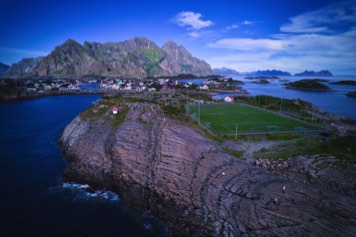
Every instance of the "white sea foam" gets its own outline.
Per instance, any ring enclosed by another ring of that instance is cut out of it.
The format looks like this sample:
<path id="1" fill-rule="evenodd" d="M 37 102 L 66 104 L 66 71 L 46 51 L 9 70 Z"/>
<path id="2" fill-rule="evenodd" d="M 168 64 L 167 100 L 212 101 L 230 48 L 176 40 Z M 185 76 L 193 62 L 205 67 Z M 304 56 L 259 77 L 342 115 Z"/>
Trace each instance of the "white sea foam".
<path id="1" fill-rule="evenodd" d="M 147 223 L 145 224 L 144 225 L 144 229 L 147 230 L 151 230 L 152 229 L 152 225 Z"/>
<path id="2" fill-rule="evenodd" d="M 88 184 L 68 183 L 63 183 L 62 186 L 65 189 L 71 189 L 77 191 L 80 197 L 78 198 L 88 199 L 92 198 L 103 199 L 110 201 L 116 201 L 120 200 L 119 196 L 115 193 L 110 191 L 104 190 L 95 190 L 91 188 Z"/>

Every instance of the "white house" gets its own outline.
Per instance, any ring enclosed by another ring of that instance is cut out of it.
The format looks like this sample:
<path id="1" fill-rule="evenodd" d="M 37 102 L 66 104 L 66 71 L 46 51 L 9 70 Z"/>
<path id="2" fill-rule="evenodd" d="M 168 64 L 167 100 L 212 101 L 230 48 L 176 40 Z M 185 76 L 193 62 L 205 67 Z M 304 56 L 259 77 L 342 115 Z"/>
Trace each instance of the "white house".
<path id="1" fill-rule="evenodd" d="M 206 85 L 203 85 L 198 88 L 201 90 L 207 90 L 210 88 Z"/>
<path id="2" fill-rule="evenodd" d="M 227 96 L 224 98 L 225 103 L 226 102 L 232 102 L 233 101 L 233 97 Z"/>
<path id="3" fill-rule="evenodd" d="M 112 109 L 113 114 L 118 114 L 118 109 L 115 105 Z"/>

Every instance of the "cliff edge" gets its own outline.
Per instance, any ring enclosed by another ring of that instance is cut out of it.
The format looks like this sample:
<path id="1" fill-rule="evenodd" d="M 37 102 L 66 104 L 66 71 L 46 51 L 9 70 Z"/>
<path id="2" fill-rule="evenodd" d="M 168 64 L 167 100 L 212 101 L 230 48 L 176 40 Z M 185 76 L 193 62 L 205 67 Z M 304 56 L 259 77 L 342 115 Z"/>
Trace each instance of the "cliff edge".
<path id="1" fill-rule="evenodd" d="M 96 187 L 109 189 L 118 193 L 126 203 L 137 208 L 148 209 L 172 227 L 174 236 L 350 236 L 356 233 L 356 201 L 354 197 L 342 195 L 322 187 L 318 189 L 298 181 L 292 182 L 267 170 L 244 162 L 230 155 L 215 142 L 207 138 L 198 131 L 178 121 L 170 119 L 163 114 L 158 106 L 151 104 L 128 103 L 122 111 L 127 114 L 123 121 L 117 122 L 118 117 L 110 113 L 110 106 L 103 104 L 76 117 L 65 129 L 60 139 L 61 145 L 69 163 L 64 175 L 66 180 L 88 183 Z"/>

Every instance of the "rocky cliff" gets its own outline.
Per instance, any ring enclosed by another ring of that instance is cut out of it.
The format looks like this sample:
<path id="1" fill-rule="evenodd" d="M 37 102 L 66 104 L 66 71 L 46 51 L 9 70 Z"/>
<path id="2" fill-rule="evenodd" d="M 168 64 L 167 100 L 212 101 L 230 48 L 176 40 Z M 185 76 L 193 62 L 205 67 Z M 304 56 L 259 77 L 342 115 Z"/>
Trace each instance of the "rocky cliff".
<path id="1" fill-rule="evenodd" d="M 165 117 L 156 105 L 128 104 L 129 110 L 122 124 L 117 126 L 117 118 L 108 111 L 112 108 L 104 103 L 99 104 L 78 116 L 66 127 L 60 139 L 65 154 L 69 161 L 69 165 L 64 175 L 67 180 L 86 183 L 97 187 L 110 189 L 118 192 L 127 203 L 135 207 L 149 210 L 171 226 L 175 236 L 350 236 L 356 233 L 356 201 L 354 197 L 341 194 L 324 187 L 314 187 L 298 181 L 292 182 L 285 177 L 276 175 L 269 171 L 241 161 L 225 152 L 218 144 L 207 138 L 198 131 L 182 123 Z M 283 185 L 286 189 L 283 193 Z"/>
<path id="2" fill-rule="evenodd" d="M 73 40 L 68 40 L 63 44 L 57 47 L 46 57 L 35 59 L 29 59 L 23 60 L 16 64 L 12 65 L 6 73 L 7 76 L 53 77 L 68 77 L 101 76 L 136 77 L 159 76 L 175 76 L 181 74 L 206 75 L 213 74 L 209 64 L 192 56 L 183 46 L 179 46 L 170 40 L 161 48 L 151 41 L 145 38 L 135 38 L 133 39 L 116 43 L 108 43 L 86 42 L 82 45 Z"/>

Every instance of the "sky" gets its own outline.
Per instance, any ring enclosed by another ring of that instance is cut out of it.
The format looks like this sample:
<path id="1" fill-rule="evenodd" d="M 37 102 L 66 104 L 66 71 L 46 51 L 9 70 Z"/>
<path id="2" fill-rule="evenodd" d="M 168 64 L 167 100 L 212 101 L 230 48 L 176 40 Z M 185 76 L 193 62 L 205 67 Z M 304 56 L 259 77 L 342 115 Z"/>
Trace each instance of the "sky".
<path id="1" fill-rule="evenodd" d="M 0 63 L 11 64 L 17 62 L 23 58 L 44 56 L 50 53 L 54 48 L 70 38 L 82 43 L 86 41 L 93 41 L 102 43 L 123 41 L 136 37 L 146 37 L 161 46 L 168 40 L 172 40 L 188 49 L 195 56 L 206 61 L 214 68 L 226 67 L 242 72 L 258 70 L 277 69 L 294 73 L 310 70 L 317 71 L 327 69 L 337 75 L 356 75 L 356 0 L 339 1 L 331 0 L 251 0 L 247 1 L 237 0 L 193 0 L 163 1 L 159 0 L 113 1 L 102 0 L 98 1 L 16 0 L 0 0 Z"/>

